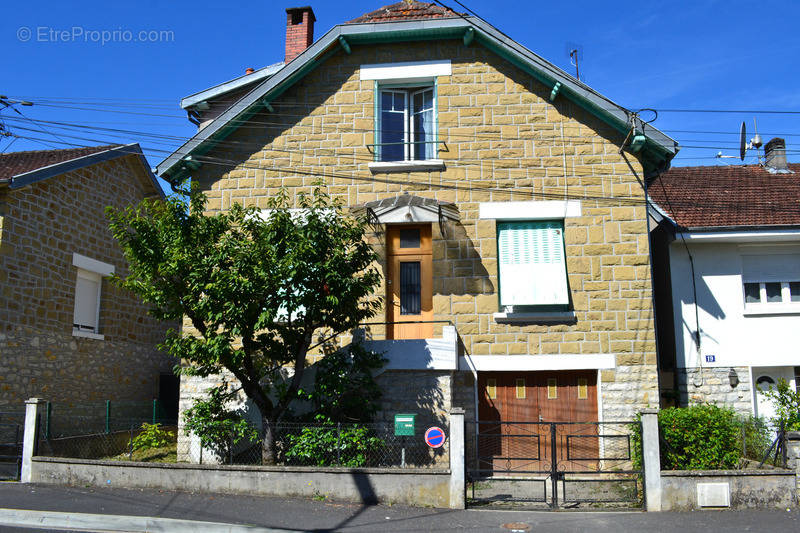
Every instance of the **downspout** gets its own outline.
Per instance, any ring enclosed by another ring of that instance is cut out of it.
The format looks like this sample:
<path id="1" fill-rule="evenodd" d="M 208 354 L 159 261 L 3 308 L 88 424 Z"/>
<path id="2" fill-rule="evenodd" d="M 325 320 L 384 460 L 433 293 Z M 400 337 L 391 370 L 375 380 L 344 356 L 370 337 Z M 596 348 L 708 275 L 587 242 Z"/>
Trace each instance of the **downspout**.
<path id="1" fill-rule="evenodd" d="M 633 136 L 631 143 L 633 145 L 636 141 L 637 136 L 635 126 L 637 117 L 636 113 L 632 113 L 630 117 L 631 127 L 618 151 L 623 158 L 633 174 L 642 186 L 644 193 L 646 228 L 648 239 L 648 258 L 651 280 L 651 300 L 654 338 L 656 355 L 657 400 L 659 408 L 661 405 L 661 392 L 660 357 L 657 321 L 654 282 L 654 267 L 653 262 L 652 239 L 650 228 L 649 199 L 647 181 L 646 177 L 640 178 L 634 166 L 632 165 L 624 151 L 627 141 Z M 642 148 L 640 145 L 636 151 Z"/>

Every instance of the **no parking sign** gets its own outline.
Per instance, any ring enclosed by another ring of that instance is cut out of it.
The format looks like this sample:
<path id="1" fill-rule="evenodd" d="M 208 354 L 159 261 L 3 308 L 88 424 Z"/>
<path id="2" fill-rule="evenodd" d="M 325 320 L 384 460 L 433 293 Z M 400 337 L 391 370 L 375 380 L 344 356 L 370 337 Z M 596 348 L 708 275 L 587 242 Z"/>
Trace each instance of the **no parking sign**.
<path id="1" fill-rule="evenodd" d="M 427 445 L 432 448 L 438 448 L 444 445 L 445 439 L 445 433 L 441 428 L 437 427 L 431 427 L 426 430 L 424 437 Z"/>

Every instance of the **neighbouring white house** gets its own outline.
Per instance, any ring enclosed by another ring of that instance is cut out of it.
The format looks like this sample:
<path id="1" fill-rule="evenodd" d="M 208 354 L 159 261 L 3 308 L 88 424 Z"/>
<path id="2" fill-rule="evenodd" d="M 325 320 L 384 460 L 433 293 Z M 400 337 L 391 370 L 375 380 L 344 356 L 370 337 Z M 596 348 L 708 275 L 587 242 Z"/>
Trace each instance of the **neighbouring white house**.
<path id="1" fill-rule="evenodd" d="M 800 164 L 789 164 L 786 160 L 784 140 L 775 138 L 765 145 L 764 164 L 672 168 L 650 183 L 651 215 L 657 224 L 652 229 L 654 277 L 659 343 L 659 373 L 662 404 L 683 405 L 708 402 L 733 406 L 738 411 L 769 419 L 774 416 L 774 407 L 761 391 L 774 387 L 781 377 L 796 389 L 800 376 Z"/>

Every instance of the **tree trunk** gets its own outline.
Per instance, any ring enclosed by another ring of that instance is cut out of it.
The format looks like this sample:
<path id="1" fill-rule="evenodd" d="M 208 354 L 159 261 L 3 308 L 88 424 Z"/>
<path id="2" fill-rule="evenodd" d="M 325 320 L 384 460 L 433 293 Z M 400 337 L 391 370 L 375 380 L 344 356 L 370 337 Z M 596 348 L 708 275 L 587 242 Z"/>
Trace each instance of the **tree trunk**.
<path id="1" fill-rule="evenodd" d="M 277 461 L 275 443 L 275 426 L 268 417 L 262 417 L 262 422 L 264 433 L 262 443 L 262 465 L 275 465 Z"/>

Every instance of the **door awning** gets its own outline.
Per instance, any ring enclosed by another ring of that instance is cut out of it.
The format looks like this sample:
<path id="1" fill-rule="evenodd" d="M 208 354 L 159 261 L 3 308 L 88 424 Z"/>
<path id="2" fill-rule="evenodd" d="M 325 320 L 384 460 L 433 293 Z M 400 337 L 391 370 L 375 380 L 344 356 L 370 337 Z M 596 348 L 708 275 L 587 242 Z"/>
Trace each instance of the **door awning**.
<path id="1" fill-rule="evenodd" d="M 435 222 L 439 224 L 443 235 L 445 235 L 445 223 L 447 218 L 457 223 L 460 219 L 457 208 L 454 203 L 417 196 L 406 193 L 366 203 L 354 210 L 366 210 L 367 220 L 372 225 L 392 223 L 393 224 Z"/>

